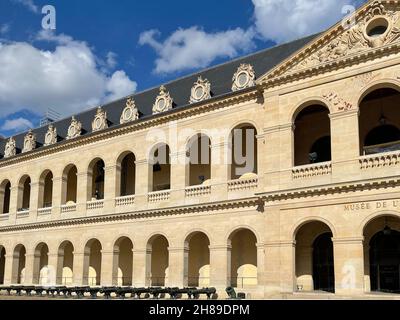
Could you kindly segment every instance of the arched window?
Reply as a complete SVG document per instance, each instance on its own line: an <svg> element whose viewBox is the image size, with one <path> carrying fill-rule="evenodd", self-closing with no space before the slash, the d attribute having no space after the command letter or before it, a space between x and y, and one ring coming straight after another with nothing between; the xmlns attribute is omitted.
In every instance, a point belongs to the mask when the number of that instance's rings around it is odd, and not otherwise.
<svg viewBox="0 0 400 320"><path fill-rule="evenodd" d="M329 109L322 105L315 104L305 108L299 113L295 119L294 140L294 162L295 166L331 161L331 137L330 128Z"/></svg>
<svg viewBox="0 0 400 320"><path fill-rule="evenodd" d="M168 241L164 236L160 235L156 235L151 238L148 242L147 247L149 256L147 260L147 270L151 272L148 273L148 279L145 280L151 286L165 286L168 284L169 264L169 254L168 249L169 245Z"/></svg>
<svg viewBox="0 0 400 320"><path fill-rule="evenodd" d="M77 168L76 166L71 164L65 168L63 172L62 195L62 204L75 204L77 201Z"/></svg>
<svg viewBox="0 0 400 320"><path fill-rule="evenodd" d="M58 253L58 257L57 270L56 277L57 277L56 281L57 285L71 285L73 282L73 273L74 257L73 255L74 251L74 247L70 241L65 241L59 246Z"/></svg>
<svg viewBox="0 0 400 320"><path fill-rule="evenodd" d="M84 256L85 254L84 263L84 272L83 281L85 285L96 286L100 285L101 279L101 269L102 255L101 250L102 252L102 246L99 240L95 239L90 239L87 243L85 247Z"/></svg>
<svg viewBox="0 0 400 320"><path fill-rule="evenodd" d="M187 154L189 165L188 164L189 176L189 180L187 185L191 186L200 185L209 182L211 175L211 142L209 137L205 135L199 134L190 139L187 148Z"/></svg>
<svg viewBox="0 0 400 320"><path fill-rule="evenodd" d="M247 124L241 124L233 129L230 136L231 162L230 176L232 180L249 177L247 176L251 175L255 175L258 173L257 160L258 155L257 144L257 132L254 126Z"/></svg>
<svg viewBox="0 0 400 320"><path fill-rule="evenodd" d="M25 175L20 180L19 184L18 205L18 211L28 211L30 207L31 186L31 181L30 177Z"/></svg>
<svg viewBox="0 0 400 320"><path fill-rule="evenodd" d="M400 150L400 111L399 107L400 101L400 92L394 89L388 88L381 88L373 91L364 97L360 104L360 111L359 126L361 154L364 155Z"/></svg>
<svg viewBox="0 0 400 320"><path fill-rule="evenodd" d="M2 208L2 214L8 214L10 210L10 202L11 188L11 184L9 180L4 180L6 181L3 181L0 187L0 208Z"/></svg>
<svg viewBox="0 0 400 320"><path fill-rule="evenodd" d="M185 242L185 246L188 248L188 256L184 260L188 262L186 267L188 275L188 285L192 287L208 287L210 284L210 252L209 247L210 243L209 239L205 233L199 232L195 232L188 236Z"/></svg>
<svg viewBox="0 0 400 320"><path fill-rule="evenodd" d="M101 159L97 159L93 161L89 167L89 173L91 174L92 178L91 184L90 197L88 200L100 200L104 199L104 192L105 170L105 164L103 160Z"/></svg>
<svg viewBox="0 0 400 320"><path fill-rule="evenodd" d="M12 283L20 284L24 284L25 282L25 278L26 252L26 248L22 245L20 244L15 247L13 254L12 273Z"/></svg>
<svg viewBox="0 0 400 320"><path fill-rule="evenodd" d="M120 189L119 196L124 196L135 195L136 177L136 167L135 163L136 159L134 153L125 153L119 158L121 158L118 162L120 165Z"/></svg>
<svg viewBox="0 0 400 320"><path fill-rule="evenodd" d="M170 149L168 145L164 144L160 144L151 152L150 157L150 165L152 166L152 170L149 171L152 176L150 180L152 182L151 185L150 191L154 191L169 190L171 187L171 176L170 153Z"/></svg>
<svg viewBox="0 0 400 320"><path fill-rule="evenodd" d="M53 185L53 176L52 171L48 170L44 172L43 172L40 178L39 187L39 205L38 203L39 208L50 208L52 207Z"/></svg>
<svg viewBox="0 0 400 320"><path fill-rule="evenodd" d="M113 285L124 286L128 286L132 285L133 265L133 243L129 238L125 237L120 237L114 245L114 252Z"/></svg>
<svg viewBox="0 0 400 320"><path fill-rule="evenodd" d="M34 261L33 278L34 284L48 285L54 280L51 277L51 271L48 265L48 256L49 250L47 244L41 243L35 248Z"/></svg>

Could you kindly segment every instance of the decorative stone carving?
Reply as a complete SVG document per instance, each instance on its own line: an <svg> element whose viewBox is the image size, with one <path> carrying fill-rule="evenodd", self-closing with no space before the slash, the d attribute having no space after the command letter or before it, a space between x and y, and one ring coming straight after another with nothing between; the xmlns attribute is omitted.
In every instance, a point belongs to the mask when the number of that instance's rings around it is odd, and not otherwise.
<svg viewBox="0 0 400 320"><path fill-rule="evenodd" d="M36 136L33 132L31 128L24 139L24 146L22 152L23 153L31 151L35 149L36 145Z"/></svg>
<svg viewBox="0 0 400 320"><path fill-rule="evenodd" d="M210 82L206 79L202 79L201 75L196 82L194 84L191 90L191 96L189 102L190 103L194 103L202 101L211 98L211 86Z"/></svg>
<svg viewBox="0 0 400 320"><path fill-rule="evenodd" d="M92 123L92 131L94 132L102 130L108 128L107 113L101 108L103 107L98 107L96 113L95 117Z"/></svg>
<svg viewBox="0 0 400 320"><path fill-rule="evenodd" d="M332 103L337 111L347 111L353 109L353 105L337 95L336 93L325 93L327 94L323 94L323 97Z"/></svg>
<svg viewBox="0 0 400 320"><path fill-rule="evenodd" d="M5 148L4 157L4 158L8 158L16 155L16 143L14 138L12 137L10 137L6 144Z"/></svg>
<svg viewBox="0 0 400 320"><path fill-rule="evenodd" d="M82 128L82 124L73 116L68 131L67 140L75 138L81 135Z"/></svg>
<svg viewBox="0 0 400 320"><path fill-rule="evenodd" d="M48 146L57 143L57 130L54 126L53 124L50 124L48 128L48 130L45 136L45 141L44 146Z"/></svg>
<svg viewBox="0 0 400 320"><path fill-rule="evenodd" d="M400 39L400 28L399 13L395 11L390 11L386 10L384 5L379 1L375 1L370 5L368 10L363 17L360 17L356 24L335 39L329 41L329 44L310 55L292 67L290 72L294 72L302 69L306 69L317 65L329 63L343 57L358 53L358 52L381 47L394 42ZM372 35L367 31L375 26L379 26L380 22L386 29L382 34Z"/></svg>
<svg viewBox="0 0 400 320"><path fill-rule="evenodd" d="M376 78L380 74L375 74L372 72L366 72L368 73L361 74L353 78L353 82L356 87L361 89L368 85L368 84Z"/></svg>
<svg viewBox="0 0 400 320"><path fill-rule="evenodd" d="M137 120L138 118L139 120L139 112L132 97L129 97L126 102L126 106L123 111L120 118L120 124L122 124Z"/></svg>
<svg viewBox="0 0 400 320"><path fill-rule="evenodd" d="M249 64L241 64L236 72L233 77L233 82L232 91L237 91L245 88L250 87L255 85L255 72L253 67Z"/></svg>
<svg viewBox="0 0 400 320"><path fill-rule="evenodd" d="M170 95L169 93L164 86L160 86L160 92L153 107L153 114L157 114L160 113L165 112L172 109L173 107L173 100Z"/></svg>

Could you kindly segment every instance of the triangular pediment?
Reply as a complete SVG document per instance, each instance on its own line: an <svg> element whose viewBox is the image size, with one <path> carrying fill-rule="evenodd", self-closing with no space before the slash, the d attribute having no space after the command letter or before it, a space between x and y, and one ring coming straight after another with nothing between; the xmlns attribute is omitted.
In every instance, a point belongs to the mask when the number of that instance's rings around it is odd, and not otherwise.
<svg viewBox="0 0 400 320"><path fill-rule="evenodd" d="M310 43L298 51L264 75L258 79L258 83L263 85L285 81L293 80L322 73L341 66L347 66L361 62L366 59L371 59L380 54L389 52L400 48L400 1L380 0L374 0L367 3L361 7L350 17L348 21L341 21L331 28L317 37Z"/></svg>

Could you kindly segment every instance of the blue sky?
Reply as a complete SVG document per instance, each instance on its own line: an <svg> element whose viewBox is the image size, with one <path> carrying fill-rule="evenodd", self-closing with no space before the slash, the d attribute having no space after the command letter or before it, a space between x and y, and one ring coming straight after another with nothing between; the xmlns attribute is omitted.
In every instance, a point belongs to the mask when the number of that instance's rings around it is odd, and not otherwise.
<svg viewBox="0 0 400 320"><path fill-rule="evenodd" d="M200 2L177 0L164 1L110 0L0 0L0 135L9 136L33 126L38 126L39 120L49 106L65 117L87 108L152 87L202 68L208 67L242 55L323 30L341 19L343 6L348 4L358 6L363 0L204 0ZM56 10L56 31L45 31L42 27L42 8L46 5L53 5Z"/></svg>

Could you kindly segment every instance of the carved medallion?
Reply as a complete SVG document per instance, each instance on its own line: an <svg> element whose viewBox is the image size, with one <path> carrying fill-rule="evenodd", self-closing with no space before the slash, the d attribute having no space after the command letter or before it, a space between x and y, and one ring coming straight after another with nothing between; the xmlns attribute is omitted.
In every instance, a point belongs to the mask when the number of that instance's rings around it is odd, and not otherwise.
<svg viewBox="0 0 400 320"><path fill-rule="evenodd" d="M122 124L137 120L138 118L139 120L139 112L132 97L129 97L126 102L126 106L122 112L120 119L120 124Z"/></svg>
<svg viewBox="0 0 400 320"><path fill-rule="evenodd" d="M233 91L237 91L245 88L250 87L255 85L255 72L253 67L249 64L241 64L236 72L233 77L233 84L232 89Z"/></svg>
<svg viewBox="0 0 400 320"><path fill-rule="evenodd" d="M92 131L94 132L102 130L108 128L107 113L101 108L103 107L98 107L96 113L95 117L92 123Z"/></svg>
<svg viewBox="0 0 400 320"><path fill-rule="evenodd" d="M153 107L153 114L157 114L160 113L165 112L172 109L173 107L173 100L170 95L168 91L167 93L165 86L161 86L160 88L160 92Z"/></svg>
<svg viewBox="0 0 400 320"><path fill-rule="evenodd" d="M48 128L48 130L45 136L45 141L44 146L48 146L57 143L57 130L54 126L53 124L50 124Z"/></svg>
<svg viewBox="0 0 400 320"><path fill-rule="evenodd" d="M82 129L82 125L73 115L68 131L67 140L75 138L80 136L81 134Z"/></svg>
<svg viewBox="0 0 400 320"><path fill-rule="evenodd" d="M12 137L10 137L6 144L5 148L4 157L4 158L8 158L16 155L16 143L14 138Z"/></svg>
<svg viewBox="0 0 400 320"><path fill-rule="evenodd" d="M31 151L35 149L36 145L36 136L33 132L31 128L24 138L24 146L22 152L23 153Z"/></svg>
<svg viewBox="0 0 400 320"><path fill-rule="evenodd" d="M191 96L189 102L190 103L194 103L202 101L211 98L211 85L209 81L207 79L203 80L201 76L200 76L196 82L194 84L191 90Z"/></svg>

